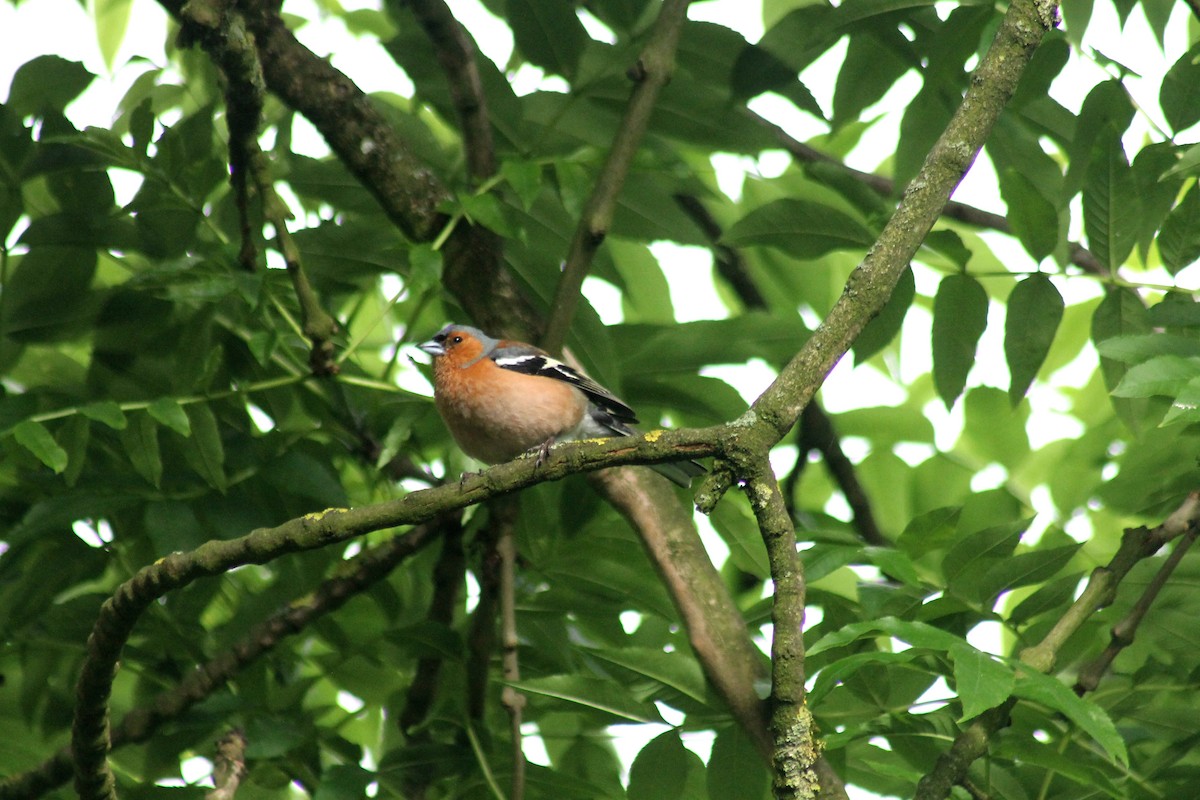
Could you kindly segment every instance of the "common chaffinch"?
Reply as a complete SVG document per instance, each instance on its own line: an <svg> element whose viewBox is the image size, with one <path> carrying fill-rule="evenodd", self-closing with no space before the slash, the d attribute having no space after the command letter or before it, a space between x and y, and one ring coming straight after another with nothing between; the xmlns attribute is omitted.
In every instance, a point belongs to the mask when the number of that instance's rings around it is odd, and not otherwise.
<svg viewBox="0 0 1200 800"><path fill-rule="evenodd" d="M506 462L525 452L557 442L634 435L635 413L629 406L593 380L532 345L512 340L498 340L471 326L450 324L418 348L433 356L435 403L450 433L465 453L488 464ZM649 466L685 488L692 477L703 473L705 468L692 460Z"/></svg>

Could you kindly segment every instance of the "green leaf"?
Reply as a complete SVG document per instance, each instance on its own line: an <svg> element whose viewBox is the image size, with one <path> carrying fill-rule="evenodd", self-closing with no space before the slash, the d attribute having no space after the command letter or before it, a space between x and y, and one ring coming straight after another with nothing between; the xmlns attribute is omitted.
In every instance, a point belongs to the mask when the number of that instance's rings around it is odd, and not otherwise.
<svg viewBox="0 0 1200 800"><path fill-rule="evenodd" d="M185 450L185 456L196 471L214 488L223 492L229 483L224 471L225 453L216 418L208 405L201 403L188 406L186 415L192 435Z"/></svg>
<svg viewBox="0 0 1200 800"><path fill-rule="evenodd" d="M135 414L131 424L120 431L122 442L133 466L139 475L156 488L160 488L163 469L158 440L158 424L149 414Z"/></svg>
<svg viewBox="0 0 1200 800"><path fill-rule="evenodd" d="M1042 583L1052 577L1070 562L1079 549L1078 543L1020 553L1000 560L988 568L985 574L977 579L975 597L986 604L1005 591L1018 587Z"/></svg>
<svg viewBox="0 0 1200 800"><path fill-rule="evenodd" d="M1163 426L1170 424L1200 422L1200 376L1189 381L1176 395L1162 421Z"/></svg>
<svg viewBox="0 0 1200 800"><path fill-rule="evenodd" d="M1007 217L1014 233L1031 257L1039 262L1051 255L1057 246L1059 238L1059 221L1057 209L1038 189L1034 183L1022 173L1010 166L1000 176L1000 191L1007 208Z"/></svg>
<svg viewBox="0 0 1200 800"><path fill-rule="evenodd" d="M730 557L737 568L760 579L767 579L771 574L765 546L752 512L746 500L730 497L727 502L723 502L717 505L710 517L713 526L730 550Z"/></svg>
<svg viewBox="0 0 1200 800"><path fill-rule="evenodd" d="M740 726L735 725L718 730L714 741L706 772L706 783L709 800L763 800L770 796L771 776L755 744Z"/></svg>
<svg viewBox="0 0 1200 800"><path fill-rule="evenodd" d="M977 583L996 563L1011 556L1028 524L1028 520L1020 520L1015 522L983 529L960 539L946 554L942 563L942 570L948 584L960 584L971 595Z"/></svg>
<svg viewBox="0 0 1200 800"><path fill-rule="evenodd" d="M16 425L12 430L16 441L28 450L44 464L56 473L61 473L68 467L68 453L55 440L46 427L39 422L31 420L24 420Z"/></svg>
<svg viewBox="0 0 1200 800"><path fill-rule="evenodd" d="M629 648L588 650L591 655L622 667L676 690L700 703L707 703L705 680L697 661L679 658L678 654L664 652L659 648Z"/></svg>
<svg viewBox="0 0 1200 800"><path fill-rule="evenodd" d="M961 514L961 508L953 507L944 507L932 510L912 518L897 540L897 546L914 558L919 558L932 551L946 547L954 540L957 524Z"/></svg>
<svg viewBox="0 0 1200 800"><path fill-rule="evenodd" d="M648 743L639 753L631 766L628 791L628 800L676 800L684 797L692 755L683 745L677 731L669 730Z"/></svg>
<svg viewBox="0 0 1200 800"><path fill-rule="evenodd" d="M1181 293L1169 293L1158 303L1147 310L1147 318L1149 323L1154 326L1187 328L1200 327L1200 303L1195 302L1190 295L1185 295Z"/></svg>
<svg viewBox="0 0 1200 800"><path fill-rule="evenodd" d="M112 71L115 58L124 39L132 7L132 0L95 0L93 12L98 43L106 66Z"/></svg>
<svg viewBox="0 0 1200 800"><path fill-rule="evenodd" d="M68 454L68 467L63 474L65 483L69 486L74 486L77 482L85 464L87 452L91 431L91 423L86 417L79 415L73 415L62 425L56 438L58 442Z"/></svg>
<svg viewBox="0 0 1200 800"><path fill-rule="evenodd" d="M556 0L508 0L507 15L518 50L533 63L569 79L573 77L590 38L576 14L574 5Z"/></svg>
<svg viewBox="0 0 1200 800"><path fill-rule="evenodd" d="M1129 288L1112 288L1107 291L1104 298L1094 313L1092 323L1092 340L1099 348L1105 342L1114 337L1145 334L1150 328L1147 311L1140 296ZM1111 392L1122 380L1127 370L1126 365L1101 354L1100 365L1105 387ZM1113 408L1125 424L1136 430L1141 410L1129 399L1112 397Z"/></svg>
<svg viewBox="0 0 1200 800"><path fill-rule="evenodd" d="M1178 133L1200 121L1200 45L1195 45L1179 58L1166 74L1160 87L1159 102L1164 115L1174 131Z"/></svg>
<svg viewBox="0 0 1200 800"><path fill-rule="evenodd" d="M152 402L146 409L150 416L159 422L182 436L187 437L191 436L191 425L187 414L177 400L169 397L164 397Z"/></svg>
<svg viewBox="0 0 1200 800"><path fill-rule="evenodd" d="M1088 734L1103 748L1110 758L1122 765L1128 765L1128 755L1124 740L1107 714L1096 704L1078 696L1057 678L1037 673L1026 668L1019 670L1013 692L1020 698L1042 704L1063 714Z"/></svg>
<svg viewBox="0 0 1200 800"><path fill-rule="evenodd" d="M1130 367L1120 382L1112 391L1113 396L1124 397L1176 396L1192 380L1200 373L1200 358L1187 358L1171 355L1164 355L1152 358L1145 362Z"/></svg>
<svg viewBox="0 0 1200 800"><path fill-rule="evenodd" d="M90 419L101 422L114 430L122 430L127 426L128 422L124 413L118 404L112 401L100 401L83 406L78 410L81 414Z"/></svg>
<svg viewBox="0 0 1200 800"><path fill-rule="evenodd" d="M957 644L948 652L954 665L955 688L962 706L961 722L974 718L981 713L1006 701L1013 692L1016 678L1013 670L1005 664L967 644Z"/></svg>
<svg viewBox="0 0 1200 800"><path fill-rule="evenodd" d="M785 198L773 201L752 211L734 224L722 238L722 242L732 247L761 246L775 247L799 259L814 259L834 250L867 248L874 240L875 236L865 225L844 212L829 206L809 200Z"/></svg>
<svg viewBox="0 0 1200 800"><path fill-rule="evenodd" d="M542 167L538 162L521 159L510 158L504 160L501 165L500 174L515 193L520 201L525 211L529 211L542 189Z"/></svg>
<svg viewBox="0 0 1200 800"><path fill-rule="evenodd" d="M862 363L888 345L895 337L899 331L915 294L915 280L911 268L906 268L900 277L889 299L881 311L867 323L853 344L856 365Z"/></svg>
<svg viewBox="0 0 1200 800"><path fill-rule="evenodd" d="M847 645L867 636L885 635L905 642L913 647L925 648L945 652L954 646L965 642L962 638L923 622L902 620L891 616L853 623L823 637L806 650L806 656L814 656L831 649Z"/></svg>
<svg viewBox="0 0 1200 800"><path fill-rule="evenodd" d="M90 85L94 77L81 63L67 60L55 55L43 55L35 58L21 66L14 75L10 88L7 104L18 116L41 116L50 111L61 111Z"/></svg>
<svg viewBox="0 0 1200 800"><path fill-rule="evenodd" d="M1045 584L1023 600L1013 609L1009 616L1011 622L1020 625L1043 613L1059 610L1073 599L1078 589L1082 575L1077 574L1067 575Z"/></svg>
<svg viewBox="0 0 1200 800"><path fill-rule="evenodd" d="M1185 149L1175 165L1163 174L1162 178L1177 177L1187 177L1200 170L1200 144L1196 144Z"/></svg>
<svg viewBox="0 0 1200 800"><path fill-rule="evenodd" d="M320 783L313 795L313 800L359 800L368 796L366 791L369 785L377 779L375 775L359 766L342 764L329 766L323 770Z"/></svg>
<svg viewBox="0 0 1200 800"><path fill-rule="evenodd" d="M965 386L969 371L974 366L977 344L987 325L988 299L986 292L977 280L967 275L957 274L942 278L934 301L932 335L933 375L938 393L948 409L952 408Z"/></svg>
<svg viewBox="0 0 1200 800"><path fill-rule="evenodd" d="M911 68L907 55L908 43L897 30L881 26L872 30L863 30L863 35L849 37L845 58L838 71L833 98L832 123L835 130L858 119L862 111L880 100L890 90L897 79Z"/></svg>
<svg viewBox="0 0 1200 800"><path fill-rule="evenodd" d="M553 698L595 710L626 720L637 722L663 722L662 717L653 704L635 700L624 687L610 681L579 675L563 674L510 683L519 691Z"/></svg>
<svg viewBox="0 0 1200 800"><path fill-rule="evenodd" d="M1153 333L1136 335L1114 336L1098 343L1097 350L1102 357L1125 363L1138 363L1159 355L1172 355L1184 357L1200 357L1200 340L1167 333Z"/></svg>
<svg viewBox="0 0 1200 800"><path fill-rule="evenodd" d="M1010 402L1015 406L1023 399L1048 353L1063 314L1064 304L1061 296L1049 277L1043 273L1038 273L1018 283L1008 298L1004 346L1011 377L1009 392Z"/></svg>
<svg viewBox="0 0 1200 800"><path fill-rule="evenodd" d="M1136 243L1140 216L1140 200L1135 179L1128 163L1119 135L1106 135L1098 144L1090 159L1083 195L1084 228L1089 248L1111 272L1115 272L1126 260Z"/></svg>
<svg viewBox="0 0 1200 800"><path fill-rule="evenodd" d="M5 282L5 303L0 308L0 333L22 342L56 341L73 336L94 317L97 298L91 287L95 274L97 259L95 249L72 246L43 245L34 247L19 260Z"/></svg>
<svg viewBox="0 0 1200 800"><path fill-rule="evenodd" d="M914 648L900 652L880 651L875 650L856 653L836 660L822 667L818 673L812 689L807 698L808 702L815 705L821 702L834 688L859 671L873 665L893 665L910 663L923 652Z"/></svg>
<svg viewBox="0 0 1200 800"><path fill-rule="evenodd" d="M1170 211L1162 225L1157 239L1160 255L1169 272L1174 275L1200 258L1200 190L1194 184L1178 205Z"/></svg>

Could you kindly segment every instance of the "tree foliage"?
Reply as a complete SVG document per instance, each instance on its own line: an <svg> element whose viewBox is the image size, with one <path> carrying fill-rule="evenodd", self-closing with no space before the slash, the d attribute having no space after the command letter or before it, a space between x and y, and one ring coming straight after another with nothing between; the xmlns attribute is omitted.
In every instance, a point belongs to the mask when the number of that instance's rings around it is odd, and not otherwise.
<svg viewBox="0 0 1200 800"><path fill-rule="evenodd" d="M80 794L191 797L206 791L180 779L190 758L215 759L217 781L243 797L741 798L876 795L921 798L1151 798L1200 796L1196 735L1200 561L1187 552L1200 528L1200 307L1192 296L1200 253L1200 48L1195 3L1116 2L1120 27L1145 26L1160 54L1182 27L1189 38L1147 103L1118 53L1096 50L1092 2L993 5L853 0L835 5L765 1L760 39L690 17L682 0L486 0L514 42L509 63L492 63L443 0L412 0L300 18L262 0L158 0L171 17L166 62L121 65L131 81L103 127L73 124L73 103L99 79L75 59L42 55L17 70L0 110L0 769L0 798ZM564 351L666 433L629 443L572 445L477 474L444 430L409 352L449 319ZM396 61L413 89L368 96L292 34L338 24ZM714 291L721 308L702 320L669 291L666 242L691 249L684 283ZM712 472L685 494L633 465L707 455ZM94 3L100 52L119 53L131 3ZM995 188L994 211L946 200L971 162ZM787 168L731 186L716 164L768 162L773 150L788 154ZM616 725L655 725L625 772L614 739ZM733 364L767 366L776 381L747 395ZM813 393L852 344L830 390L839 411L825 412ZM326 156L303 155L304 120L323 136ZM768 106L805 122L783 127L763 116ZM620 309L599 302L606 284Z"/></svg>

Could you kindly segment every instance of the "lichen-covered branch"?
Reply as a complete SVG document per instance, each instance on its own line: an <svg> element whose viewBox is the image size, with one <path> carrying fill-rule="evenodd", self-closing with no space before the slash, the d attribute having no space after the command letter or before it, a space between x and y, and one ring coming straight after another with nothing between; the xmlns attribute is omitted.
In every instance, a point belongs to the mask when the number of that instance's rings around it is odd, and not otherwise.
<svg viewBox="0 0 1200 800"><path fill-rule="evenodd" d="M190 552L174 553L138 571L103 604L87 644L86 655L76 689L77 702L70 749L75 762L76 788L83 799L115 797L114 779L106 757L111 748L109 702L122 648L144 610L155 600L202 577L213 576L238 566L263 563L290 553L319 548L374 531L423 522L441 514L571 473L613 465L678 460L681 455L706 455L715 451L720 428L649 438L643 437L574 444L558 448L541 464L528 457L496 466L480 475L466 476L458 483L414 492L399 499L353 509L332 509L299 517L272 528L259 529L236 539L210 541Z"/></svg>
<svg viewBox="0 0 1200 800"><path fill-rule="evenodd" d="M814 800L820 791L814 767L820 752L812 715L806 704L803 630L806 590L802 564L797 556L795 530L769 462L764 453L755 464L747 465L749 474L745 489L765 544L773 584L772 615L773 630L772 647L771 731L773 742L774 796L780 800Z"/></svg>
<svg viewBox="0 0 1200 800"><path fill-rule="evenodd" d="M1039 643L1022 651L1019 659L1024 665L1043 673L1052 673L1059 652L1068 639L1097 611L1113 603L1121 581L1138 562L1153 555L1166 543L1180 537L1195 537L1200 531L1200 490L1188 495L1178 509L1155 529L1138 528L1125 531L1120 547L1108 564L1093 571L1086 587ZM1004 703L980 715L958 734L950 749L938 759L933 769L918 782L915 800L942 800L965 779L972 762L986 754L993 733L1008 724L1009 713L1017 701L1011 698Z"/></svg>
<svg viewBox="0 0 1200 800"><path fill-rule="evenodd" d="M164 723L177 718L235 676L244 666L275 647L283 638L301 630L317 619L338 609L351 598L390 573L399 563L431 541L441 529L437 524L418 526L411 531L361 553L350 562L351 571L326 581L301 602L292 603L250 629L244 637L227 650L194 669L175 687L161 693L146 706L130 711L111 732L112 748L147 741ZM65 747L37 767L0 781L0 800L17 800L37 797L70 780L73 768L70 750Z"/></svg>
<svg viewBox="0 0 1200 800"><path fill-rule="evenodd" d="M775 444L791 429L831 369L845 353L869 320L883 308L895 285L986 140L1017 85L1024 68L1047 31L1056 23L1057 4L1040 0L1020 0L1011 4L958 109L927 157L919 173L906 188L899 205L870 251L852 274L843 293L820 326L769 388L758 398L741 420L747 431L746 449L752 451ZM710 508L738 476L724 466L715 469L701 490L703 507Z"/></svg>
<svg viewBox="0 0 1200 800"><path fill-rule="evenodd" d="M634 85L621 122L614 134L611 147L586 204L569 247L562 274L556 289L545 331L540 341L543 348L553 353L560 351L572 322L580 291L594 256L609 231L620 193L654 110L659 94L674 72L676 50L690 0L665 0L645 46L636 64L627 73Z"/></svg>
<svg viewBox="0 0 1200 800"><path fill-rule="evenodd" d="M768 678L764 662L749 636L743 617L705 552L689 510L677 502L668 482L642 470L605 470L589 476L593 485L637 530L651 560L673 600L688 633L690 643L706 675L730 709L731 714L753 740L766 759L771 757L772 746L767 723L767 707L757 689L765 686Z"/></svg>

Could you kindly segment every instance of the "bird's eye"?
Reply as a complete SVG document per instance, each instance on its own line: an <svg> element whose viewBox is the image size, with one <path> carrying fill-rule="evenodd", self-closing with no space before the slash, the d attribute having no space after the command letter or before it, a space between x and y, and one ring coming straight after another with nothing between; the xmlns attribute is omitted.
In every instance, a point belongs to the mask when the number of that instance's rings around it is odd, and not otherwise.
<svg viewBox="0 0 1200 800"><path fill-rule="evenodd" d="M452 344L459 344L463 341L463 337L460 335L455 335L452 340Z"/></svg>

